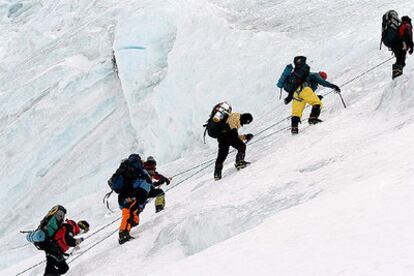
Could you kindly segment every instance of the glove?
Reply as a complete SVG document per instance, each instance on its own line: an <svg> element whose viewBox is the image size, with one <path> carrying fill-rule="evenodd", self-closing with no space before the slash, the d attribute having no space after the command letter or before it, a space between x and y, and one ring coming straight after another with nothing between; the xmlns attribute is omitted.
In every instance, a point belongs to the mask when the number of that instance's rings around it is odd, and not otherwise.
<svg viewBox="0 0 414 276"><path fill-rule="evenodd" d="M324 97L321 95L317 95L320 100L322 100Z"/></svg>
<svg viewBox="0 0 414 276"><path fill-rule="evenodd" d="M287 105L288 104L292 101L293 97L289 95L289 96L284 99L284 103Z"/></svg>
<svg viewBox="0 0 414 276"><path fill-rule="evenodd" d="M340 93L341 91L341 89L337 86L335 85L333 88L336 93Z"/></svg>
<svg viewBox="0 0 414 276"><path fill-rule="evenodd" d="M170 183L170 179L169 178L165 178L166 185L169 185Z"/></svg>
<svg viewBox="0 0 414 276"><path fill-rule="evenodd" d="M252 134L246 134L245 136L246 142L248 142L255 136Z"/></svg>
<svg viewBox="0 0 414 276"><path fill-rule="evenodd" d="M82 242L84 241L84 238L80 237L82 238L76 239L76 246L77 246Z"/></svg>
<svg viewBox="0 0 414 276"><path fill-rule="evenodd" d="M409 54L412 55L413 53L413 48L412 46L409 50Z"/></svg>
<svg viewBox="0 0 414 276"><path fill-rule="evenodd" d="M147 201L143 204L139 204L138 207L138 212L140 213L145 209L146 203L149 201Z"/></svg>

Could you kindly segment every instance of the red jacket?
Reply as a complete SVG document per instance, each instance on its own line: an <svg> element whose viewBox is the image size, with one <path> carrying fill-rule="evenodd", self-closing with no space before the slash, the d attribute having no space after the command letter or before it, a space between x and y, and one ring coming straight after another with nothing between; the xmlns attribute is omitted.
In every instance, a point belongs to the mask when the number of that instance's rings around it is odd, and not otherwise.
<svg viewBox="0 0 414 276"><path fill-rule="evenodd" d="M413 40L412 25L407 22L402 22L399 28L399 36L402 41L405 42L408 47L408 49L412 49L413 47Z"/></svg>
<svg viewBox="0 0 414 276"><path fill-rule="evenodd" d="M167 183L167 186L170 182L170 180L166 177L160 174L156 171L156 163L154 162L144 162L144 169L148 172L152 179L152 180L156 180L158 182L153 182L153 185L156 187L161 185L165 183Z"/></svg>
<svg viewBox="0 0 414 276"><path fill-rule="evenodd" d="M53 238L62 251L62 252L66 252L69 248L70 247L75 247L76 245L76 240L74 236L80 233L80 229L78 225L73 221L71 220L67 220L55 234Z"/></svg>

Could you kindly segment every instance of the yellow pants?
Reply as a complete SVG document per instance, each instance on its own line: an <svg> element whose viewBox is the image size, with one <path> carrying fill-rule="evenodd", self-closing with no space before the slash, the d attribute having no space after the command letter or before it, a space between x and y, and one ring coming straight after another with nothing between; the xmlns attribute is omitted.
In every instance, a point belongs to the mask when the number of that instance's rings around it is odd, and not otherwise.
<svg viewBox="0 0 414 276"><path fill-rule="evenodd" d="M155 206L160 206L165 207L165 195L163 194L161 195L156 197L155 202Z"/></svg>
<svg viewBox="0 0 414 276"><path fill-rule="evenodd" d="M297 117L301 118L306 105L307 104L314 106L315 105L320 105L322 108L322 103L321 101L314 91L309 87L305 87L304 89L296 91L294 94L294 97L292 105L292 117L296 116Z"/></svg>

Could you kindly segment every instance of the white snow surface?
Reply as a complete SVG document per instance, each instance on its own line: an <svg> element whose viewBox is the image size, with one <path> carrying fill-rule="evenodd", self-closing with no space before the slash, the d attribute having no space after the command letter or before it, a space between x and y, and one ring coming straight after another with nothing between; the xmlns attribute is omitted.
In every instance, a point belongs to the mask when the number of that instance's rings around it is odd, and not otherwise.
<svg viewBox="0 0 414 276"><path fill-rule="evenodd" d="M271 128L266 128L290 115L290 107L280 102L275 83L284 67L296 55L306 55L313 70L328 71L328 80L341 85L391 57L387 49L379 50L381 16L386 10L395 9L401 14L414 14L414 5L411 1L361 0L260 0L146 0L142 1L80 0L75 1L3 0L0 4L0 148L3 153L0 157L0 275L14 275L44 260L44 253L35 249L19 231L33 229L53 205L62 204L68 209L67 218L88 220L92 228L87 238L68 260L70 269L67 275L395 275L414 275L414 186L414 148L411 144L414 138L414 66L410 55L403 76L391 82L391 61L342 87L347 109L343 108L338 96L332 93L324 97L323 124L308 127L306 109L298 136L292 137L288 131L289 119ZM172 176L215 158L217 143L209 137L203 145L203 125L213 105L224 100L230 101L235 112L251 112L255 118L252 124L243 128L242 133L259 133L247 148L246 159L253 162L247 169L235 171L233 152L226 161L222 181L213 182L211 162L174 178L167 190L167 207L156 215L152 203L146 206L139 225L130 232L136 239L121 246L117 242L117 229L121 210L110 213L101 202L108 189L106 182L123 158L133 152L157 157L160 172L167 176ZM43 275L43 263L23 275ZM114 50L120 76L114 72L111 59ZM114 209L117 204L114 194L109 202ZM320 89L320 95L330 91Z"/></svg>

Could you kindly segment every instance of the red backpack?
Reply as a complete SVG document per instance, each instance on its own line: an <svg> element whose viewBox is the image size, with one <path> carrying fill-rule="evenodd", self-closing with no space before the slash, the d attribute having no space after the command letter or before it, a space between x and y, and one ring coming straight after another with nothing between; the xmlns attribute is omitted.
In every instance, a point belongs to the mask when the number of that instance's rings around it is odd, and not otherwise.
<svg viewBox="0 0 414 276"><path fill-rule="evenodd" d="M62 252L66 252L69 248L69 246L66 241L66 235L67 231L71 231L72 232L74 236L80 233L80 229L76 222L72 220L66 220L66 221L62 226L55 234L53 238L53 239L58 245L62 250Z"/></svg>

